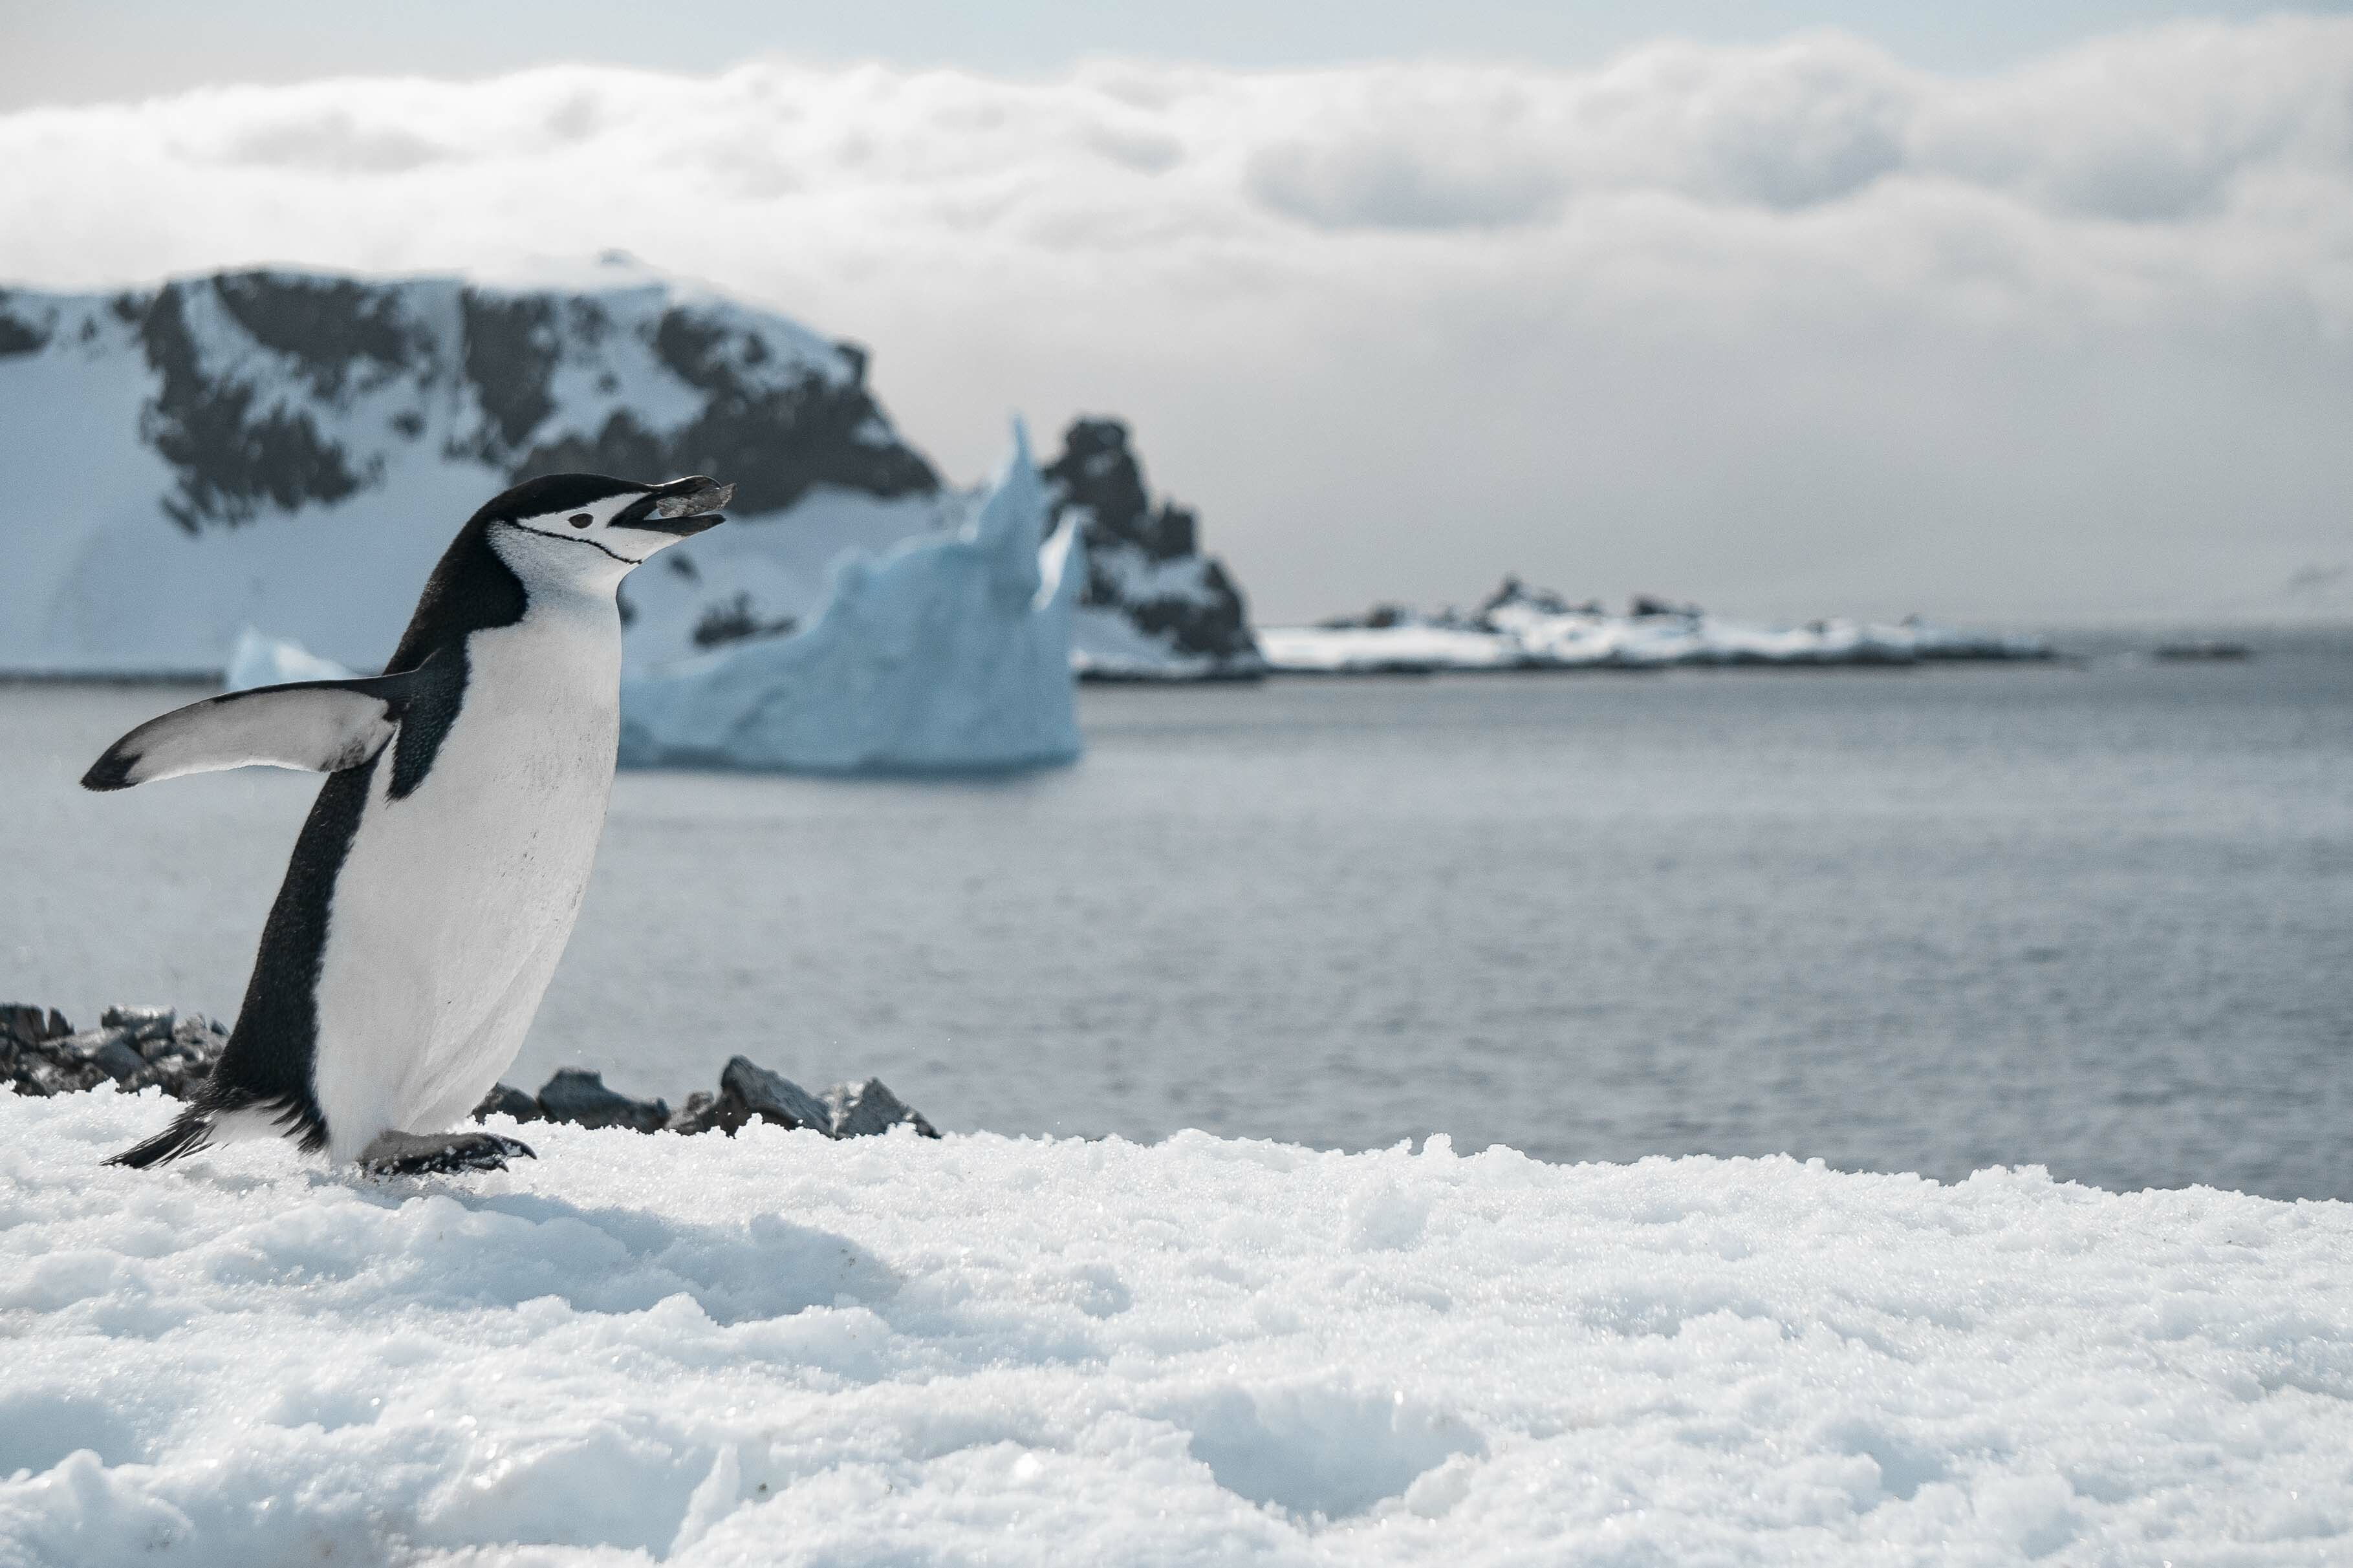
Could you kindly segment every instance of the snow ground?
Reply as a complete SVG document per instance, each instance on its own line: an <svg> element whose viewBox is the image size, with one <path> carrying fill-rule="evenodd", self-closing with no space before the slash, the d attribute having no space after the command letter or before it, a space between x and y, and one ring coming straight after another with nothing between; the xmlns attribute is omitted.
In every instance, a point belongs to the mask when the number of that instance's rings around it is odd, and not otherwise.
<svg viewBox="0 0 2353 1568"><path fill-rule="evenodd" d="M248 1144L143 1174L96 1164L170 1110L108 1091L0 1106L0 1563L2316 1563L2348 1560L2353 1488L2353 1209L2189 1191L2113 1194L1998 1170L1953 1186L1766 1160L1547 1167L1504 1150L1332 1153L1186 1133L1156 1146L968 1135L842 1142L754 1126L735 1141L528 1126L541 1160L478 1182L370 1184Z"/></svg>

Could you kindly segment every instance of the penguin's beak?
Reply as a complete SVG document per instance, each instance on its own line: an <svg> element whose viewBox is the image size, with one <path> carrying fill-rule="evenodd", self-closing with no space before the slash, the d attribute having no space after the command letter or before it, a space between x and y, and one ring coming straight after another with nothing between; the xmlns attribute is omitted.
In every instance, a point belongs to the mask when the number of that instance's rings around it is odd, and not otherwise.
<svg viewBox="0 0 2353 1568"><path fill-rule="evenodd" d="M736 487L732 484L723 485L704 476L692 476L656 487L612 521L615 528L633 528L682 538L704 531L725 520L717 511L730 501Z"/></svg>

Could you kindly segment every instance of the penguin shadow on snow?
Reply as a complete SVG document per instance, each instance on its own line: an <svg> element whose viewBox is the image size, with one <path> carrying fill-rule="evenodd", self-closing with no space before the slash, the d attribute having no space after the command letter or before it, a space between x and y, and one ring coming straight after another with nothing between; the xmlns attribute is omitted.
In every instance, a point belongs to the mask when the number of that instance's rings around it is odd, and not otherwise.
<svg viewBox="0 0 2353 1568"><path fill-rule="evenodd" d="M581 1313L636 1313L683 1293L721 1326L792 1315L813 1307L883 1304L897 1294L903 1279L861 1245L845 1237L761 1213L733 1224L705 1224L619 1205L588 1207L538 1192L482 1193L431 1178L379 1179L320 1172L311 1176L313 1187L340 1189L381 1213L406 1262L404 1295L413 1301L512 1306L552 1295Z"/></svg>

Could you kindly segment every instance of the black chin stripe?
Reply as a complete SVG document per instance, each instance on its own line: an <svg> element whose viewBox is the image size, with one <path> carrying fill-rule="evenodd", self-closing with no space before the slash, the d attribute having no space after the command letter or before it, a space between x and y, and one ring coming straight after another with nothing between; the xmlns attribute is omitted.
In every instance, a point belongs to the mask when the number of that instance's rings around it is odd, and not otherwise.
<svg viewBox="0 0 2353 1568"><path fill-rule="evenodd" d="M613 551L596 541L576 535L563 534L537 529L517 522L509 521L511 525L521 531L566 542L581 543L599 551L617 562L632 566L643 564L643 559L628 557Z"/></svg>

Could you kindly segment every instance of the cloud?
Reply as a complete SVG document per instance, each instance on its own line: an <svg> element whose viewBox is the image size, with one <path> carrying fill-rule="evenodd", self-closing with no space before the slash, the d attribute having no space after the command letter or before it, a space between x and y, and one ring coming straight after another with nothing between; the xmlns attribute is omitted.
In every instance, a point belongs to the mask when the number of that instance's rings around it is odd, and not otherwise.
<svg viewBox="0 0 2353 1568"><path fill-rule="evenodd" d="M1422 62L1267 73L1104 61L1049 81L761 60L711 78L558 67L477 82L348 79L0 118L0 277L83 287L247 261L501 273L619 247L874 345L877 384L910 432L960 472L982 472L1008 405L1046 423L1083 408L1131 415L1160 480L1203 507L1209 533L1276 613L1314 613L1369 596L1463 597L1508 567L1583 592L1651 587L1763 609L2173 614L2242 584L2263 595L2342 540L2353 390L2353 21L2294 18L2118 35L1988 79L1938 78L1835 34L1742 50L1663 43L1589 72Z"/></svg>

